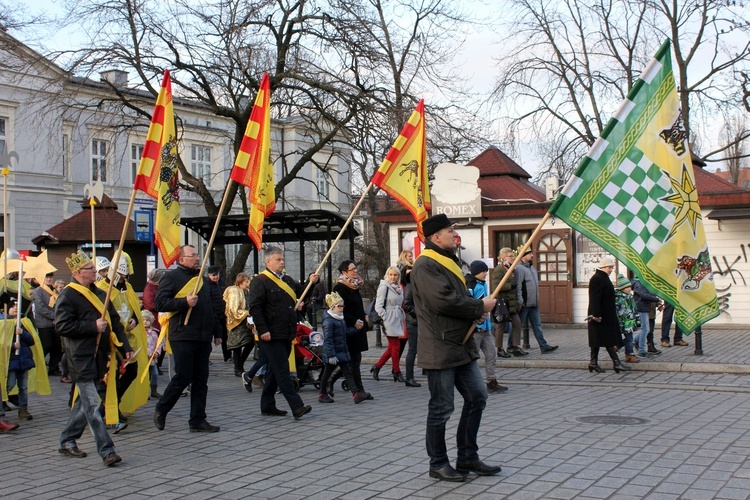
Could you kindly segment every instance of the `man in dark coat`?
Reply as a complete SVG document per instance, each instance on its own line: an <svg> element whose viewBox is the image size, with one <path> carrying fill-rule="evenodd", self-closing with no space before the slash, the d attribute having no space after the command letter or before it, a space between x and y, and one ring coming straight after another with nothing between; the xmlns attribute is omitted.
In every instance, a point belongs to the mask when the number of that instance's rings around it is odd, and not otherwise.
<svg viewBox="0 0 750 500"><path fill-rule="evenodd" d="M508 357L511 355L518 357L525 356L529 354L520 347L522 326L519 314L516 272L514 270L510 277L506 280L500 291L500 296L507 301L511 327L511 331L508 340L508 353L502 352L502 334L505 330L507 324L498 324L496 330L496 343L498 350L498 355L502 357ZM498 256L498 264L493 271L492 278L493 288L500 284L514 260L513 252L510 248L506 247L500 250Z"/></svg>
<svg viewBox="0 0 750 500"><path fill-rule="evenodd" d="M288 360L292 347L292 340L296 337L297 311L303 305L297 301L305 287L284 273L284 258L282 250L277 247L270 247L263 252L266 269L256 276L250 284L248 310L252 317L260 339L258 344L268 359L268 368L260 402L262 415L273 416L285 416L287 412L276 407L275 394L279 388L291 408L294 418L299 419L313 409L304 403L294 387L289 370ZM317 282L319 278L317 274L311 274L310 282Z"/></svg>
<svg viewBox="0 0 750 500"><path fill-rule="evenodd" d="M490 476L501 472L501 467L486 464L479 459L477 437L482 415L488 396L477 361L479 357L474 340L465 338L473 322L482 323L496 305L496 299L488 297L477 299L469 296L463 274L456 256L453 224L443 213L425 219L422 224L426 247L415 262L411 275L415 308L419 325L418 348L418 365L425 370L430 393L426 427L426 448L430 461L429 476L440 480L459 482L465 480L469 472ZM464 400L457 435L457 458L455 470L451 465L448 458L445 440L446 425L454 409L454 390L458 390Z"/></svg>
<svg viewBox="0 0 750 500"><path fill-rule="evenodd" d="M168 324L164 328L169 328L167 337L171 346L175 365L175 373L155 408L154 421L158 430L164 430L166 416L180 398L185 388L191 384L190 396L191 400L189 427L191 432L218 432L220 427L209 424L206 419L207 382L209 374L209 357L212 349L211 340L217 345L221 345L221 330L213 308L210 291L203 278L198 275L200 271L199 256L193 246L185 245L180 248L180 255L177 267L167 273L160 279L154 303L157 311L171 313ZM195 284L194 277L200 285L198 291L194 294ZM190 317L185 325L185 318L190 310Z"/></svg>
<svg viewBox="0 0 750 500"><path fill-rule="evenodd" d="M106 372L108 362L116 363L116 359L110 359L110 328L120 345L116 348L126 360L131 360L133 354L119 316L113 304L108 305L108 320L101 319L106 293L95 286L96 274L95 265L84 253L77 253L66 259L74 280L59 295L55 309L55 326L59 335L65 338L71 378L78 388L78 394L59 442L59 453L73 458L82 458L88 455L77 447L76 440L81 437L87 423L91 429L98 452L106 466L111 466L121 461L106 427L100 408L100 396L103 402L105 397L100 384Z"/></svg>
<svg viewBox="0 0 750 500"><path fill-rule="evenodd" d="M225 282L221 277L221 268L216 265L210 265L207 270L208 281L205 282L209 287L211 295L211 299L215 314L218 318L221 330L221 346L224 363L228 362L232 359L232 355L227 349L226 345L228 333L226 323L226 315L225 311L226 305L223 298L223 294L227 287ZM235 373L235 376L240 376L241 374Z"/></svg>
<svg viewBox="0 0 750 500"><path fill-rule="evenodd" d="M590 372L603 372L598 363L598 354L601 347L605 347L611 358L616 372L631 369L621 363L615 348L619 343L620 331L615 302L615 295L614 286L609 276L614 268L614 260L610 257L604 257L589 282L588 333L588 339L591 352L591 359L588 368Z"/></svg>

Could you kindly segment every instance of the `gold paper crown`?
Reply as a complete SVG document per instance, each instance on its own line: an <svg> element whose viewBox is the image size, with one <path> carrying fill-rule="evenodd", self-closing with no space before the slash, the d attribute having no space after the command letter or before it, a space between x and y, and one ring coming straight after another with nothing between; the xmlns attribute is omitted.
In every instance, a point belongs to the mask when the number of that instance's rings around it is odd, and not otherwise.
<svg viewBox="0 0 750 500"><path fill-rule="evenodd" d="M79 252L71 254L70 258L66 258L66 263L70 269L71 273L75 273L87 265L92 263L91 259L87 255L80 251Z"/></svg>
<svg viewBox="0 0 750 500"><path fill-rule="evenodd" d="M333 293L326 295L325 299L328 307L331 308L336 304L344 300L341 297L337 292L333 292Z"/></svg>

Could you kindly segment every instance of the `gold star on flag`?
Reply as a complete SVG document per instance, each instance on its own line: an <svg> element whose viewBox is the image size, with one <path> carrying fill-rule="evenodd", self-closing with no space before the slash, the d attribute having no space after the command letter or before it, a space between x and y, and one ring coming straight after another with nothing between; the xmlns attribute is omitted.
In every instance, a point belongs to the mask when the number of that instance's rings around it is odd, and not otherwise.
<svg viewBox="0 0 750 500"><path fill-rule="evenodd" d="M675 193L663 199L674 204L677 208L677 212L675 215L675 222L668 236L669 239L674 235L679 227L687 220L689 224L694 237L696 236L697 221L702 218L698 201L698 193L695 185L689 174L686 166L683 162L682 169L682 178L680 182L667 173Z"/></svg>

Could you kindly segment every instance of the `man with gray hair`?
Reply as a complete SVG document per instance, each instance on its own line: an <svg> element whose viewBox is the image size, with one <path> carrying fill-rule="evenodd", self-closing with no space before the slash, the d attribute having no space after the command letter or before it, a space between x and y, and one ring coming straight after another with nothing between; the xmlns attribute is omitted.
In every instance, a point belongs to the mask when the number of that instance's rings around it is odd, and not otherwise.
<svg viewBox="0 0 750 500"><path fill-rule="evenodd" d="M301 309L302 303L298 300L305 287L293 279L285 273L283 251L277 247L269 247L264 251L265 270L260 273L251 281L247 308L259 335L259 347L268 359L268 369L261 397L261 414L267 416L285 416L287 412L276 407L275 394L278 388L291 408L294 418L298 420L312 409L309 405L305 405L294 387L289 370L288 360L292 347L292 340L296 337L297 319L297 310ZM310 281L316 283L320 277L316 274L310 274Z"/></svg>

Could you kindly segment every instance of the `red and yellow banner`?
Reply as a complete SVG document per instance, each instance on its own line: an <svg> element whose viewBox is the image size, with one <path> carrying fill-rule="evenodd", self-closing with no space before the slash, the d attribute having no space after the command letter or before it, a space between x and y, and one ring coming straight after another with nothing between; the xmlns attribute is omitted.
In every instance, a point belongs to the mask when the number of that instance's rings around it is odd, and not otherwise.
<svg viewBox="0 0 750 500"><path fill-rule="evenodd" d="M421 226L421 222L428 217L431 206L431 199L429 190L426 158L424 108L424 99L420 101L373 178L372 182L383 190L411 212L415 219L420 239L424 240Z"/></svg>
<svg viewBox="0 0 750 500"><path fill-rule="evenodd" d="M273 213L276 205L275 192L275 184L273 166L270 160L270 84L268 75L264 73L249 120L231 175L231 179L247 187L250 210L248 235L259 250L262 244L262 231L265 218Z"/></svg>
<svg viewBox="0 0 750 500"><path fill-rule="evenodd" d="M177 159L178 158L170 75L169 71L165 70L160 91L157 100L148 133L146 142L136 178L134 188L143 192L157 200L155 228L155 241L162 255L164 264L167 268L179 257L180 237L180 206L179 201Z"/></svg>

